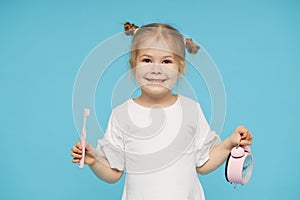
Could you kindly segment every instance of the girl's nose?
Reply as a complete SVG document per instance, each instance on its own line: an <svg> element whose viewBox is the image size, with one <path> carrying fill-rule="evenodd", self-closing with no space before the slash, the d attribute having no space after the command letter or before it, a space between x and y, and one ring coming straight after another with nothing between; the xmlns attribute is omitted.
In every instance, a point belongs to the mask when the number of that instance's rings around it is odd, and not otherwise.
<svg viewBox="0 0 300 200"><path fill-rule="evenodd" d="M158 75L162 73L159 71L152 71L151 74Z"/></svg>
<svg viewBox="0 0 300 200"><path fill-rule="evenodd" d="M158 75L161 74L161 66L159 64L155 64L152 66L151 73L152 74Z"/></svg>

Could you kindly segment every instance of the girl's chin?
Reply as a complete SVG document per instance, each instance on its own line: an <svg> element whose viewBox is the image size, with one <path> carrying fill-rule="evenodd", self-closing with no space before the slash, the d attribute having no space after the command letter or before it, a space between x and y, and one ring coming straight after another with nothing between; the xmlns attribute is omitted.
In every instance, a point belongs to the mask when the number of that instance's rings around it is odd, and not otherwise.
<svg viewBox="0 0 300 200"><path fill-rule="evenodd" d="M170 89L162 85L158 85L154 84L156 85L150 84L148 84L144 86L143 85L142 89L147 92L157 94L164 93L168 91L170 91Z"/></svg>

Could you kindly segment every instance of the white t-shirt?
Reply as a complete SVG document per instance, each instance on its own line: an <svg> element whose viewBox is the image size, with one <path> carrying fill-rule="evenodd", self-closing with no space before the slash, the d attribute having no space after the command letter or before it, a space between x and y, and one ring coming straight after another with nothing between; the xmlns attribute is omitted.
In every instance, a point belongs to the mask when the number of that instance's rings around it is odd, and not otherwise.
<svg viewBox="0 0 300 200"><path fill-rule="evenodd" d="M97 151L108 160L111 168L115 168L121 171L126 171L126 176L122 200L197 200L204 199L204 193L197 175L196 168L204 164L209 158L209 150L220 142L219 136L214 132L210 130L210 127L203 113L199 103L181 95L178 95L177 101L169 107L159 108L150 108L142 106L130 99L113 109L106 131L104 138L98 141Z"/></svg>

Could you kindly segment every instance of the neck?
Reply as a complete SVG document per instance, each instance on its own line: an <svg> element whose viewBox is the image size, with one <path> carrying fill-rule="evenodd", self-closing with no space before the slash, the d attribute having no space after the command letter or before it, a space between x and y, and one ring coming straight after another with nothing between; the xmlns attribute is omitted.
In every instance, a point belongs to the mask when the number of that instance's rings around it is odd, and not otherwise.
<svg viewBox="0 0 300 200"><path fill-rule="evenodd" d="M173 95L170 90L164 93L158 94L148 94L146 91L145 93L142 89L142 93L141 96L133 100L137 103L147 107L150 107L156 104L158 104L162 106L163 107L167 107L175 103L178 95Z"/></svg>

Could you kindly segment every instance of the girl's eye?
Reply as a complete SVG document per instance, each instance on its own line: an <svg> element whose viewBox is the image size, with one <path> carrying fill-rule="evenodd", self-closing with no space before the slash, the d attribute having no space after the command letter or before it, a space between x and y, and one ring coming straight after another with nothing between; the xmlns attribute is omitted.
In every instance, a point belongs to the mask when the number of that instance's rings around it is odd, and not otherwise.
<svg viewBox="0 0 300 200"><path fill-rule="evenodd" d="M142 60L142 62L149 63L151 63L151 60L147 58L146 58Z"/></svg>
<svg viewBox="0 0 300 200"><path fill-rule="evenodd" d="M163 63L166 64L171 64L173 62L170 60L164 60Z"/></svg>

